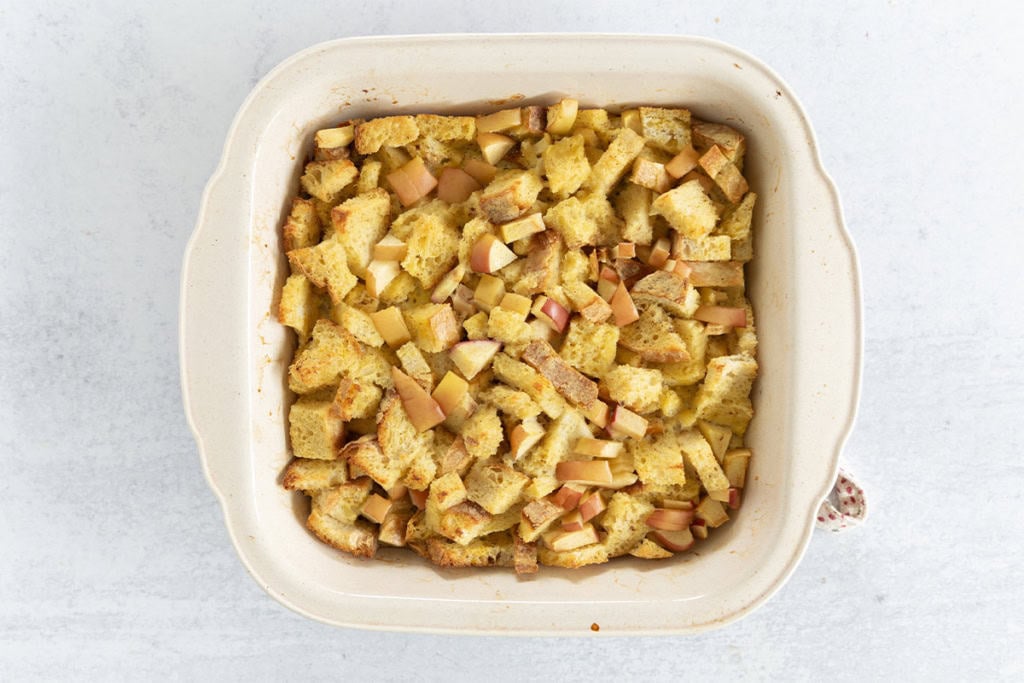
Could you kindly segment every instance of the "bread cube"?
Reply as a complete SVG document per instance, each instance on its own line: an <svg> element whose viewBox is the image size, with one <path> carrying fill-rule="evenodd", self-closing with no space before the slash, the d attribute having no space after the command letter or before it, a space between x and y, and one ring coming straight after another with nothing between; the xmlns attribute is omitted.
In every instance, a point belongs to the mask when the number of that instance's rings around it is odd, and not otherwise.
<svg viewBox="0 0 1024 683"><path fill-rule="evenodd" d="M476 131L476 121L474 116L446 116L426 114L414 116L420 138L430 138L445 142L456 141L470 142L475 139Z"/></svg>
<svg viewBox="0 0 1024 683"><path fill-rule="evenodd" d="M532 328L523 320L521 315L511 310L498 306L491 309L488 319L487 334L489 338L509 344L522 344L530 341L532 337Z"/></svg>
<svg viewBox="0 0 1024 683"><path fill-rule="evenodd" d="M591 433L582 415L574 409L567 409L550 424L544 438L519 462L520 470L534 477L552 477L558 463L567 458L572 452L572 447L580 437L590 437Z"/></svg>
<svg viewBox="0 0 1024 683"><path fill-rule="evenodd" d="M616 136L608 146L592 169L582 188L591 193L599 195L607 195L609 191L622 177L642 150L645 143L644 138L627 127L619 130Z"/></svg>
<svg viewBox="0 0 1024 683"><path fill-rule="evenodd" d="M373 119L360 124L356 127L355 136L355 147L357 152L364 155L375 153L383 147L399 147L413 142L420 133L414 116L392 116Z"/></svg>
<svg viewBox="0 0 1024 683"><path fill-rule="evenodd" d="M549 189L557 197L564 198L577 191L591 173L591 167L585 154L583 136L575 135L560 140L545 149L542 156Z"/></svg>
<svg viewBox="0 0 1024 683"><path fill-rule="evenodd" d="M285 469L282 485L287 490L300 490L306 492L311 492L334 487L345 483L347 479L347 462L341 459L329 460L294 458Z"/></svg>
<svg viewBox="0 0 1024 683"><path fill-rule="evenodd" d="M641 440L626 440L626 447L633 459L634 466L640 481L646 485L668 486L684 484L686 480L682 453L680 449L680 443L674 431L666 431Z"/></svg>
<svg viewBox="0 0 1024 683"><path fill-rule="evenodd" d="M619 342L622 346L639 354L643 360L658 363L674 363L685 362L690 358L684 341L675 331L673 321L659 305L648 305L643 311L637 321L621 328Z"/></svg>
<svg viewBox="0 0 1024 683"><path fill-rule="evenodd" d="M520 499L523 489L529 481L528 477L498 460L480 460L472 467L465 481L465 488L469 499L493 515L504 513Z"/></svg>
<svg viewBox="0 0 1024 683"><path fill-rule="evenodd" d="M617 344L620 340L620 328L610 324L591 322L587 320L574 318L570 323L568 332L559 353L568 363L581 372L592 377L600 377L610 369L615 360Z"/></svg>
<svg viewBox="0 0 1024 683"><path fill-rule="evenodd" d="M713 144L721 148L727 158L741 170L746 149L746 142L743 134L728 126L722 124L699 121L693 121L691 126L693 144L700 149L704 150L709 149Z"/></svg>
<svg viewBox="0 0 1024 683"><path fill-rule="evenodd" d="M691 239L703 238L710 234L718 221L718 211L697 179L683 183L675 188L658 196L651 204L651 214L662 216L682 235Z"/></svg>
<svg viewBox="0 0 1024 683"><path fill-rule="evenodd" d="M653 412L660 408L663 388L662 375L659 370L634 367L619 364L603 375L602 383L607 389L610 397L615 401L624 405L632 411L642 414Z"/></svg>
<svg viewBox="0 0 1024 683"><path fill-rule="evenodd" d="M314 161L307 164L304 173L300 179L301 186L308 194L324 202L332 202L358 177L358 172L352 161L345 159L335 159L337 160Z"/></svg>
<svg viewBox="0 0 1024 683"><path fill-rule="evenodd" d="M319 317L320 301L316 291L308 279L301 274L293 274L288 277L282 289L278 310L278 322L293 328L297 333L300 343L304 343L308 338L316 321Z"/></svg>
<svg viewBox="0 0 1024 683"><path fill-rule="evenodd" d="M463 545L435 537L426 540L428 558L435 564L441 567L461 568L466 567L509 567L513 565L514 551L511 534L494 534L483 538L477 538Z"/></svg>
<svg viewBox="0 0 1024 683"><path fill-rule="evenodd" d="M461 437L468 453L476 459L486 459L496 454L499 446L504 438L504 433L500 419L494 406L484 405L479 407L464 424L461 431Z"/></svg>
<svg viewBox="0 0 1024 683"><path fill-rule="evenodd" d="M388 192L378 188L347 200L332 210L331 217L334 238L344 247L347 257L347 264L352 272L361 278L365 278L367 266L371 259L373 246L383 238L387 231L390 220L391 202Z"/></svg>
<svg viewBox="0 0 1024 683"><path fill-rule="evenodd" d="M323 512L315 504L307 520L307 528L317 536L321 541L330 546L360 557L373 558L377 548L377 539L374 526L362 520L357 520L351 523L343 523Z"/></svg>
<svg viewBox="0 0 1024 683"><path fill-rule="evenodd" d="M521 277L514 283L513 288L516 293L523 295L530 295L548 292L551 297L559 285L560 279L559 275L563 252L562 241L554 230L546 230L535 234L530 239L528 252Z"/></svg>
<svg viewBox="0 0 1024 683"><path fill-rule="evenodd" d="M678 438L678 445L690 465L696 472L706 491L721 491L729 488L729 482L717 460L710 445L700 432L690 428L679 433Z"/></svg>
<svg viewBox="0 0 1024 683"><path fill-rule="evenodd" d="M627 184L615 197L615 208L624 220L622 231L622 239L640 244L650 244L653 240L653 229L654 223L651 217L651 206L653 195L652 190L633 184Z"/></svg>
<svg viewBox="0 0 1024 683"><path fill-rule="evenodd" d="M612 494L600 523L607 534L602 544L609 556L614 557L624 554L637 545L650 530L646 523L647 517L653 512L654 506L643 500L620 491Z"/></svg>
<svg viewBox="0 0 1024 683"><path fill-rule="evenodd" d="M608 550L604 545L597 543L566 551L555 551L543 546L538 546L538 560L542 565L565 568L577 568L590 565L604 563L609 560Z"/></svg>
<svg viewBox="0 0 1024 683"><path fill-rule="evenodd" d="M333 321L340 325L354 337L362 343L372 347L381 347L384 343L384 339L380 334L368 312L344 303L340 303L333 307L331 316Z"/></svg>
<svg viewBox="0 0 1024 683"><path fill-rule="evenodd" d="M333 401L333 412L342 420L346 422L356 419L370 418L375 415L383 394L382 389L369 381L364 379L354 379L345 377L341 379Z"/></svg>
<svg viewBox="0 0 1024 683"><path fill-rule="evenodd" d="M402 366L402 370L419 384L429 393L434 390L434 376L430 365L419 348L413 341L404 344L397 349L396 354Z"/></svg>
<svg viewBox="0 0 1024 683"><path fill-rule="evenodd" d="M295 393L306 394L326 386L334 385L342 375L351 373L362 366L364 353L363 348L355 338L341 327L327 320L320 319L314 326L309 343L298 351L292 364L289 369L289 388Z"/></svg>
<svg viewBox="0 0 1024 683"><path fill-rule="evenodd" d="M320 223L316 210L312 201L296 197L293 201L290 213L283 230L283 245L286 252L296 249L314 246L320 241L321 233Z"/></svg>
<svg viewBox="0 0 1024 683"><path fill-rule="evenodd" d="M685 109L673 109L653 107L638 107L639 115L642 134L649 144L670 154L675 155L691 145L691 116L689 111Z"/></svg>
<svg viewBox="0 0 1024 683"><path fill-rule="evenodd" d="M511 170L500 172L495 178L482 192L479 200L481 213L491 222L496 224L510 221L524 214L535 202L543 184L539 176L529 171Z"/></svg>
<svg viewBox="0 0 1024 683"><path fill-rule="evenodd" d="M667 311L679 317L688 318L692 317L700 303L699 292L684 278L673 272L665 271L657 271L644 277L633 286L631 293L633 299L638 305L649 304L656 304L662 307Z"/></svg>
<svg viewBox="0 0 1024 683"><path fill-rule="evenodd" d="M333 239L328 239L315 246L291 250L287 255L293 270L301 273L311 282L318 287L327 289L333 303L342 302L345 296L357 283L357 279L348 268L346 252L341 244Z"/></svg>
<svg viewBox="0 0 1024 683"><path fill-rule="evenodd" d="M358 518L362 506L369 496L372 488L372 482L366 476L358 479L329 488L316 491L312 497L312 508L342 523L351 524Z"/></svg>
<svg viewBox="0 0 1024 683"><path fill-rule="evenodd" d="M480 395L481 400L493 406L498 410L508 416L520 421L538 416L541 412L540 406L526 393L512 388L503 384L495 384L484 390Z"/></svg>
<svg viewBox="0 0 1024 683"><path fill-rule="evenodd" d="M424 351L434 353L445 351L460 340L459 326L450 303L438 304L429 303L405 309L404 316L409 329L417 346Z"/></svg>
<svg viewBox="0 0 1024 683"><path fill-rule="evenodd" d="M356 190L357 195L365 194L377 189L380 185L380 179L383 167L380 161L373 159L365 159L360 169Z"/></svg>
<svg viewBox="0 0 1024 683"><path fill-rule="evenodd" d="M541 408L546 415L551 418L556 418L562 414L567 407L564 399L560 396L551 382L529 366L516 360L504 353L498 353L492 363L492 368L497 379L528 394Z"/></svg>
<svg viewBox="0 0 1024 683"><path fill-rule="evenodd" d="M437 283L455 264L458 258L460 235L450 217L440 217L434 214L422 214L412 224L407 237L408 253L401 263L402 268L416 279L425 291L430 291Z"/></svg>

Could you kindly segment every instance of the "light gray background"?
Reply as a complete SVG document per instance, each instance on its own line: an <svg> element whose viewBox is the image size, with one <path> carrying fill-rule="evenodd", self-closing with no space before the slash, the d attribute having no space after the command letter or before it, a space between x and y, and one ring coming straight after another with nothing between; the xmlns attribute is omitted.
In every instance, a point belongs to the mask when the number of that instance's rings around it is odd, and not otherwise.
<svg viewBox="0 0 1024 683"><path fill-rule="evenodd" d="M747 3L595 2L558 8L559 3L415 2L189 2L0 3L0 453L0 678L342 678L456 680L479 678L690 678L1008 678L1024 676L1022 462L1020 430L1024 393L1022 282L1022 13L1017 3L872 3L745 7ZM182 252L232 117L253 83L283 58L315 42L351 34L543 30L693 33L726 40L762 58L794 86L816 127L826 167L837 181L863 270L866 334L863 401L846 460L868 487L873 514L867 527L838 537L818 532L794 578L762 610L728 628L693 638L519 640L366 633L327 627L291 613L263 594L235 557L181 411L177 358L178 277Z"/></svg>

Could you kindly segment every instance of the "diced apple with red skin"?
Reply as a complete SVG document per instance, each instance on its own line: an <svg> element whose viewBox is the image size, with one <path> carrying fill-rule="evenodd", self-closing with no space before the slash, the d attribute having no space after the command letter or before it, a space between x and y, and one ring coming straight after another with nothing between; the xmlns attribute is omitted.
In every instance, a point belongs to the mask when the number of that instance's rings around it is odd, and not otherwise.
<svg viewBox="0 0 1024 683"><path fill-rule="evenodd" d="M497 174L497 168L491 164L482 160L470 158L463 162L463 170L472 177L482 186L489 184Z"/></svg>
<svg viewBox="0 0 1024 683"><path fill-rule="evenodd" d="M691 525L690 530L693 535L695 539L703 540L707 539L708 535L708 530L707 526L702 523L700 524L695 524Z"/></svg>
<svg viewBox="0 0 1024 683"><path fill-rule="evenodd" d="M461 169L447 166L440 174L437 187L437 197L442 200L451 204L461 203L467 200L472 193L483 187L472 175Z"/></svg>
<svg viewBox="0 0 1024 683"><path fill-rule="evenodd" d="M393 306L369 314L377 330L391 348L397 348L410 341L411 336L401 312Z"/></svg>
<svg viewBox="0 0 1024 683"><path fill-rule="evenodd" d="M378 524L382 522L393 505L391 501L375 493L370 495L361 508L361 514L371 521Z"/></svg>
<svg viewBox="0 0 1024 683"><path fill-rule="evenodd" d="M723 469L730 483L731 487L738 488L744 488L745 482L746 474L751 453L750 449L736 449L726 452L723 461Z"/></svg>
<svg viewBox="0 0 1024 683"><path fill-rule="evenodd" d="M728 507L733 510L739 509L741 504L741 490L731 486L728 490L729 495L727 503Z"/></svg>
<svg viewBox="0 0 1024 683"><path fill-rule="evenodd" d="M393 235L389 234L383 238L373 247L372 258L378 261L400 261L406 257L408 249L407 244Z"/></svg>
<svg viewBox="0 0 1024 683"><path fill-rule="evenodd" d="M537 212L504 224L499 228L502 240L506 243L510 243L524 238L537 233L543 232L546 228L541 212Z"/></svg>
<svg viewBox="0 0 1024 683"><path fill-rule="evenodd" d="M648 423L646 419L629 410L621 405L617 405L608 424L607 429L612 436L618 438L623 438L627 437L637 439L642 439L646 434Z"/></svg>
<svg viewBox="0 0 1024 683"><path fill-rule="evenodd" d="M403 206L410 206L426 196L437 186L438 182L425 166L421 158L415 157L397 170L387 175L387 179Z"/></svg>
<svg viewBox="0 0 1024 683"><path fill-rule="evenodd" d="M739 308L716 306L702 306L698 307L694 313L693 318L706 323L725 325L733 327L746 327L747 323L746 318L746 310L743 308Z"/></svg>
<svg viewBox="0 0 1024 683"><path fill-rule="evenodd" d="M552 503L567 510L575 509L586 491L586 487L580 484L568 483L560 488L557 492L552 495L550 499Z"/></svg>
<svg viewBox="0 0 1024 683"><path fill-rule="evenodd" d="M547 298L541 307L541 312L545 317L539 318L548 322L554 331L560 334L564 332L568 324L570 316L570 311L553 299Z"/></svg>
<svg viewBox="0 0 1024 683"><path fill-rule="evenodd" d="M650 537L657 543L667 550L674 552L682 552L690 549L694 544L694 540L693 535L689 528L682 530L658 530L651 532Z"/></svg>
<svg viewBox="0 0 1024 683"><path fill-rule="evenodd" d="M573 448L573 452L579 454L597 458L609 459L617 457L623 452L623 445L621 442L583 437L576 442Z"/></svg>
<svg viewBox="0 0 1024 683"><path fill-rule="evenodd" d="M449 352L451 360L466 379L471 380L491 362L501 347L501 343L493 340L472 340L455 344Z"/></svg>
<svg viewBox="0 0 1024 683"><path fill-rule="evenodd" d="M485 234L472 246L470 254L470 266L473 271L479 273L494 273L508 265L517 259L517 255L494 235L490 234Z"/></svg>
<svg viewBox="0 0 1024 683"><path fill-rule="evenodd" d="M468 393L468 382L449 370L445 375L434 390L431 396L441 408L445 416L449 416L460 406Z"/></svg>
<svg viewBox="0 0 1024 683"><path fill-rule="evenodd" d="M627 325L639 319L639 314L633 301L623 282L619 282L614 293L611 297L609 303L612 309L614 324L620 327Z"/></svg>
<svg viewBox="0 0 1024 683"><path fill-rule="evenodd" d="M725 523L729 518L721 502L715 500L709 496L702 500L695 510L697 518L701 520L709 526L715 528Z"/></svg>
<svg viewBox="0 0 1024 683"><path fill-rule="evenodd" d="M545 542L551 550L558 552L571 550L588 545L599 542L600 539L595 528L590 524L586 524L582 529L575 531L564 531L544 536Z"/></svg>
<svg viewBox="0 0 1024 683"><path fill-rule="evenodd" d="M493 165L502 159L515 144L515 140L507 136L496 133L482 132L477 134L477 142L480 148L482 156L487 163Z"/></svg>
<svg viewBox="0 0 1024 683"><path fill-rule="evenodd" d="M439 404L414 380L396 367L391 367L392 378L406 412L411 422L418 432L422 432L436 426L445 420L445 415Z"/></svg>
<svg viewBox="0 0 1024 683"><path fill-rule="evenodd" d="M465 268L462 264L458 264L452 270L445 274L433 289L430 299L432 303L442 303L454 294L465 275Z"/></svg>
<svg viewBox="0 0 1024 683"><path fill-rule="evenodd" d="M648 516L646 521L647 525L655 529L672 531L688 529L694 518L695 514L692 510L657 508Z"/></svg>
<svg viewBox="0 0 1024 683"><path fill-rule="evenodd" d="M582 522L588 522L606 509L605 501L598 491L595 491L581 499L578 509L581 517Z"/></svg>
<svg viewBox="0 0 1024 683"><path fill-rule="evenodd" d="M616 259L634 258L636 254L636 245L632 242L621 242L615 248L615 252L614 254Z"/></svg>
<svg viewBox="0 0 1024 683"><path fill-rule="evenodd" d="M563 531L577 531L583 529L584 523L580 510L576 510L569 513L562 518L562 522L561 524Z"/></svg>
<svg viewBox="0 0 1024 683"><path fill-rule="evenodd" d="M401 272L400 264L396 261L390 260L385 261L373 260L367 266L365 279L367 291L373 298L378 298L384 290Z"/></svg>
<svg viewBox="0 0 1024 683"><path fill-rule="evenodd" d="M611 484L613 480L612 473L608 461L604 460L593 460L591 461L579 461L561 462L556 465L556 477L559 481L593 485L599 486Z"/></svg>
<svg viewBox="0 0 1024 683"><path fill-rule="evenodd" d="M520 459L534 446L542 439L546 432L542 426L537 422L536 418L527 418L521 423L514 426L509 435L510 453L514 461Z"/></svg>
<svg viewBox="0 0 1024 683"><path fill-rule="evenodd" d="M453 309L461 315L467 317L473 315L477 310L474 301L474 291L463 284L459 284L451 297Z"/></svg>

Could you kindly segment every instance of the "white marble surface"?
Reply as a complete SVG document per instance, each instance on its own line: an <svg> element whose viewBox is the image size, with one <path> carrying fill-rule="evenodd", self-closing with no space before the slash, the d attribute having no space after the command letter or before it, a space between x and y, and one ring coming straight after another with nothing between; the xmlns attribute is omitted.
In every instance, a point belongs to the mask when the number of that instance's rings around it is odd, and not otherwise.
<svg viewBox="0 0 1024 683"><path fill-rule="evenodd" d="M555 3L465 3L197 2L4 3L0 8L0 224L4 262L0 275L0 595L0 679L71 678L383 679L568 678L739 678L749 679L1016 678L1024 677L1022 461L1020 428L1024 400L1022 238L1022 11L1016 3L859 3L830 11L832 4L748 9L746 3L594 2L558 8ZM866 311L866 362L861 413L846 459L868 485L874 513L867 527L839 537L818 533L793 579L769 604L738 625L690 639L517 640L364 633L313 623L275 604L249 579L232 550L182 414L177 371L176 313L180 259L205 181L213 170L231 117L254 82L282 58L316 41L364 33L545 30L698 33L732 42L769 62L799 93L819 135L824 162L842 192L848 224L860 250Z"/></svg>

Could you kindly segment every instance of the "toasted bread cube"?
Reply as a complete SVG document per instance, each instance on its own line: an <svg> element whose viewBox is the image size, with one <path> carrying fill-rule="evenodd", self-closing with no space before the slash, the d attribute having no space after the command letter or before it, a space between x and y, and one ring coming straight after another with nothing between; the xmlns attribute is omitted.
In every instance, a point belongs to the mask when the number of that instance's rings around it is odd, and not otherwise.
<svg viewBox="0 0 1024 683"><path fill-rule="evenodd" d="M634 466L641 482L647 485L663 486L682 485L686 480L680 441L673 431L667 431L660 434L649 436L642 440L627 440L626 445L633 459Z"/></svg>
<svg viewBox="0 0 1024 683"><path fill-rule="evenodd" d="M712 235L696 239L676 234L673 251L683 261L719 261L742 260L739 256L734 256L732 252L732 240L726 235Z"/></svg>
<svg viewBox="0 0 1024 683"><path fill-rule="evenodd" d="M692 121L692 133L693 143L701 149L707 149L714 145L719 146L729 160L742 170L743 160L746 149L746 143L744 135L727 125L697 121Z"/></svg>
<svg viewBox="0 0 1024 683"><path fill-rule="evenodd" d="M359 173L356 190L356 195L366 194L376 189L380 186L380 179L383 168L383 164L379 161L374 159L365 159L362 164Z"/></svg>
<svg viewBox="0 0 1024 683"><path fill-rule="evenodd" d="M645 537L639 544L629 551L629 555L642 559L664 559L673 557L673 552L663 549L660 545Z"/></svg>
<svg viewBox="0 0 1024 683"><path fill-rule="evenodd" d="M651 213L662 216L682 235L691 239L698 239L708 236L715 227L718 220L717 210L699 182L694 180L683 183L675 188L658 196L651 204Z"/></svg>
<svg viewBox="0 0 1024 683"><path fill-rule="evenodd" d="M525 542L534 542L546 531L565 513L564 509L545 498L539 498L533 500L522 509L522 520L519 527L519 535Z"/></svg>
<svg viewBox="0 0 1024 683"><path fill-rule="evenodd" d="M535 202L543 184L539 176L529 171L511 170L500 172L495 178L482 192L479 200L481 213L490 221L497 224L510 221L524 214Z"/></svg>
<svg viewBox="0 0 1024 683"><path fill-rule="evenodd" d="M691 145L691 116L689 111L685 109L672 109L652 107L639 107L639 113L640 123L642 134L652 146L674 155Z"/></svg>
<svg viewBox="0 0 1024 683"><path fill-rule="evenodd" d="M369 313L345 303L340 303L333 307L331 316L333 321L340 325L361 342L371 347L379 347L384 344L384 340Z"/></svg>
<svg viewBox="0 0 1024 683"><path fill-rule="evenodd" d="M494 406L488 405L483 405L465 422L461 431L461 435L466 451L476 459L485 459L495 455L504 437L504 433L500 419Z"/></svg>
<svg viewBox="0 0 1024 683"><path fill-rule="evenodd" d="M557 197L564 198L576 192L591 173L591 167L585 153L583 137L579 135L574 135L562 139L545 149L542 156L549 189Z"/></svg>
<svg viewBox="0 0 1024 683"><path fill-rule="evenodd" d="M491 309L487 326L487 337L508 344L521 344L529 342L532 337L532 328L523 320L523 316L516 312L500 306Z"/></svg>
<svg viewBox="0 0 1024 683"><path fill-rule="evenodd" d="M379 479L365 464L360 466L385 489L391 489L408 469L415 464L418 476L411 480L405 480L406 485L417 490L424 490L436 472L433 459L433 434L431 430L419 432L409 418L401 401L394 395L388 395L381 406L377 435L381 457L380 461L373 463L383 479ZM350 455L350 462L354 461Z"/></svg>
<svg viewBox="0 0 1024 683"><path fill-rule="evenodd" d="M390 218L391 202L387 191L378 188L347 200L332 210L331 219L335 238L345 249L349 269L359 277L364 277L371 259L373 246L382 239L387 231Z"/></svg>
<svg viewBox="0 0 1024 683"><path fill-rule="evenodd" d="M321 231L319 219L313 203L309 200L296 197L293 201L291 210L283 230L283 238L284 248L286 252L296 249L314 246L320 241Z"/></svg>
<svg viewBox="0 0 1024 683"><path fill-rule="evenodd" d="M289 388L296 393L305 394L336 383L341 375L351 373L362 366L365 361L363 348L355 338L341 327L327 320L320 319L314 326L310 341L298 351L289 370Z"/></svg>
<svg viewBox="0 0 1024 683"><path fill-rule="evenodd" d="M669 312L680 317L691 318L700 304L700 294L685 278L681 277L674 272L662 271L657 271L644 277L633 286L631 294L637 304L651 303L659 305Z"/></svg>
<svg viewBox="0 0 1024 683"><path fill-rule="evenodd" d="M307 279L318 287L326 288L333 303L340 303L358 281L348 268L345 250L339 242L329 238L316 246L292 250L287 255L293 269L303 274Z"/></svg>
<svg viewBox="0 0 1024 683"><path fill-rule="evenodd" d="M579 438L592 436L582 415L574 409L567 409L549 425L546 436L517 464L522 471L534 477L549 477L554 476L557 464L571 455L573 446Z"/></svg>
<svg viewBox="0 0 1024 683"><path fill-rule="evenodd" d="M463 323L463 327L466 331L468 340L478 340L487 338L487 333L488 317L487 313L479 312L466 319Z"/></svg>
<svg viewBox="0 0 1024 683"><path fill-rule="evenodd" d="M324 202L333 202L340 193L358 177L358 171L351 160L345 159L334 159L336 160L314 161L307 164L303 175L300 180L303 189L310 195Z"/></svg>
<svg viewBox="0 0 1024 683"><path fill-rule="evenodd" d="M341 459L329 460L294 458L285 469L283 480L283 487L287 490L300 490L306 492L311 492L338 486L345 483L347 479L347 462Z"/></svg>
<svg viewBox="0 0 1024 683"><path fill-rule="evenodd" d="M600 522L607 534L602 544L612 557L624 554L637 545L650 529L646 526L646 519L655 508L652 504L623 492L616 492L609 500L603 517Z"/></svg>
<svg viewBox="0 0 1024 683"><path fill-rule="evenodd" d="M457 262L460 236L450 217L444 218L431 214L423 214L412 223L407 240L408 253L401 263L403 269L411 275L429 292L437 283Z"/></svg>
<svg viewBox="0 0 1024 683"><path fill-rule="evenodd" d="M564 284L564 290L575 310L579 312L582 318L593 323L603 323L612 315L612 310L609 304L592 289L580 281L572 281Z"/></svg>
<svg viewBox="0 0 1024 683"><path fill-rule="evenodd" d="M356 419L370 418L375 415L383 394L382 389L369 381L362 379L357 380L345 377L341 380L333 401L332 411L338 418L346 422Z"/></svg>
<svg viewBox="0 0 1024 683"><path fill-rule="evenodd" d="M427 556L435 564L442 567L462 568L467 567L513 567L514 557L514 549L511 536L506 534L493 534L483 538L477 538L463 545L435 537L427 540Z"/></svg>
<svg viewBox="0 0 1024 683"><path fill-rule="evenodd" d="M664 164L648 159L641 155L634 162L631 173L629 178L630 182L654 191L659 194L665 192L671 187L672 179L667 172Z"/></svg>
<svg viewBox="0 0 1024 683"><path fill-rule="evenodd" d="M588 280L597 279L590 277L590 262L586 255L579 251L569 251L563 256L560 275L563 286L571 282L575 282L584 283Z"/></svg>
<svg viewBox="0 0 1024 683"><path fill-rule="evenodd" d="M548 417L556 418L562 414L567 407L565 402L548 379L529 366L512 358L504 353L499 353L494 358L492 366L496 378L503 382L528 394L541 408Z"/></svg>
<svg viewBox="0 0 1024 683"><path fill-rule="evenodd" d="M650 244L653 238L653 221L651 217L651 206L653 194L649 189L633 184L628 184L615 196L615 207L625 222L622 231L622 239L641 244Z"/></svg>
<svg viewBox="0 0 1024 683"><path fill-rule="evenodd" d="M307 520L307 527L322 541L330 546L357 556L370 558L374 557L377 547L377 540L373 524L360 520L349 523L343 523L314 506Z"/></svg>
<svg viewBox="0 0 1024 683"><path fill-rule="evenodd" d="M372 154L379 151L383 147L399 147L413 142L419 136L419 130L414 116L393 116L377 118L358 125L355 132L355 149L360 154Z"/></svg>
<svg viewBox="0 0 1024 683"><path fill-rule="evenodd" d="M496 515L506 511L519 500L524 488L529 481L528 477L499 461L491 460L480 460L472 467L465 481L465 487L468 498L490 513Z"/></svg>
<svg viewBox="0 0 1024 683"><path fill-rule="evenodd" d="M579 568L585 566L604 563L610 559L606 547L599 543L595 543L570 550L562 551L556 551L544 546L538 546L538 560L542 565L565 568Z"/></svg>
<svg viewBox="0 0 1024 683"><path fill-rule="evenodd" d="M562 241L555 230L546 230L531 236L528 252L522 274L513 287L516 293L524 295L530 295L547 292L553 297L559 283L559 271L562 260Z"/></svg>
<svg viewBox="0 0 1024 683"><path fill-rule="evenodd" d="M590 174L583 185L583 189L596 195L606 195L609 191L622 177L644 147L644 138L630 129L626 128L619 130L617 135L608 146L592 169Z"/></svg>
<svg viewBox="0 0 1024 683"><path fill-rule="evenodd" d="M362 477L327 489L315 491L312 496L312 508L342 523L350 524L358 518L360 510L370 494L372 487L372 481L366 477Z"/></svg>
<svg viewBox="0 0 1024 683"><path fill-rule="evenodd" d="M475 117L467 116L445 116L424 114L414 116L420 138L430 138L444 142L457 141L469 142L473 140L476 134L476 124Z"/></svg>
<svg viewBox="0 0 1024 683"><path fill-rule="evenodd" d="M635 412L642 414L653 412L659 408L663 391L662 373L658 370L633 367L625 365L620 365L613 368L604 375L602 382L607 389L612 400L621 403Z"/></svg>
<svg viewBox="0 0 1024 683"><path fill-rule="evenodd" d="M581 372L592 377L600 377L611 367L615 359L617 345L620 339L620 329L614 325L603 323L595 323L581 319L573 319L570 323L568 332L560 352L561 356L571 365Z"/></svg>
<svg viewBox="0 0 1024 683"><path fill-rule="evenodd" d="M503 384L495 384L482 391L479 398L483 401L490 404L506 415L521 421L536 417L541 413L540 407L527 393L512 388Z"/></svg>
<svg viewBox="0 0 1024 683"><path fill-rule="evenodd" d="M672 363L685 362L690 358L684 341L676 332L672 320L659 305L649 305L643 312L637 321L621 328L619 343L624 347L638 353L643 360L659 363Z"/></svg>
<svg viewBox="0 0 1024 683"><path fill-rule="evenodd" d="M460 476L455 472L449 472L434 480L430 485L430 496L441 510L446 510L467 500L467 490Z"/></svg>
<svg viewBox="0 0 1024 683"><path fill-rule="evenodd" d="M460 337L459 326L450 303L438 304L428 303L406 309L404 314L408 327L417 346L425 352L436 353L446 350L456 343Z"/></svg>
<svg viewBox="0 0 1024 683"><path fill-rule="evenodd" d="M679 445L689 464L693 467L706 491L719 491L729 488L729 482L721 468L709 444L699 431L690 429L682 432L678 435Z"/></svg>
<svg viewBox="0 0 1024 683"><path fill-rule="evenodd" d="M403 371L418 383L428 393L433 391L434 383L434 378L431 367L416 344L410 341L401 346L396 350L396 354L402 366Z"/></svg>
<svg viewBox="0 0 1024 683"><path fill-rule="evenodd" d="M298 335L300 343L304 343L310 334L319 314L319 301L313 286L306 277L300 274L293 274L288 277L282 289L278 310L278 322L293 328Z"/></svg>
<svg viewBox="0 0 1024 683"><path fill-rule="evenodd" d="M712 145L710 149L700 158L699 163L705 171L714 181L728 201L732 204L738 204L749 188L747 182L738 168L728 158L717 145Z"/></svg>
<svg viewBox="0 0 1024 683"><path fill-rule="evenodd" d="M540 340L533 340L527 346L522 355L523 360L548 379L559 393L572 403L579 405L589 405L598 399L598 388L596 384L577 370L557 353L548 343Z"/></svg>

